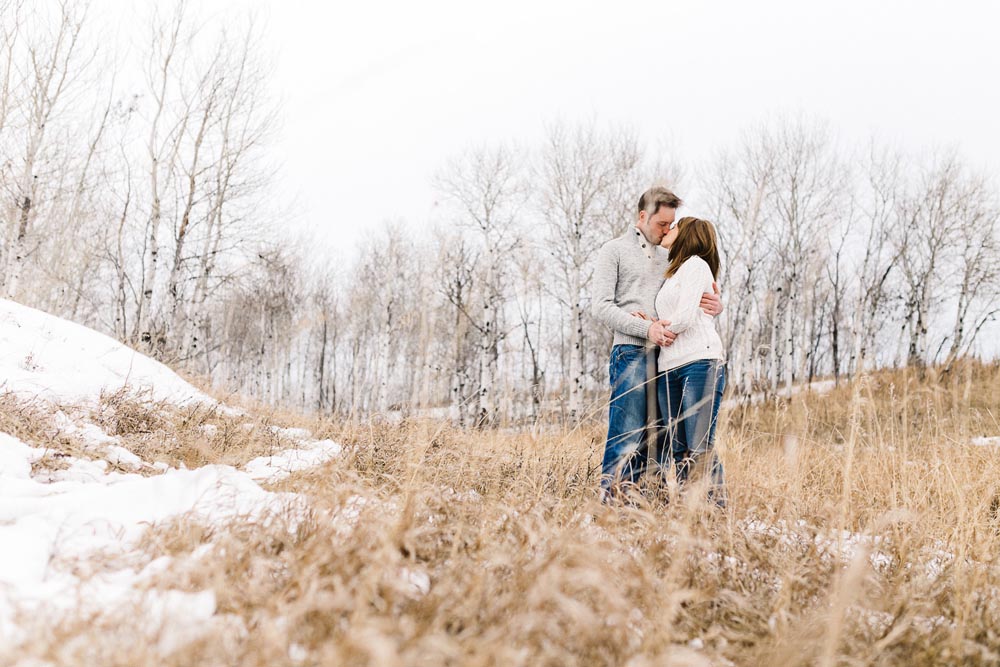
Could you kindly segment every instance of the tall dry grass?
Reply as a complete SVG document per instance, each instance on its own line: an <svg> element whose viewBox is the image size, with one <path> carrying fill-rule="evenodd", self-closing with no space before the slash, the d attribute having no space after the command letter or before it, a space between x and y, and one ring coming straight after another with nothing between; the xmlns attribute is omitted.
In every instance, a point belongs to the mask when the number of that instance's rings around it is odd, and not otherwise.
<svg viewBox="0 0 1000 667"><path fill-rule="evenodd" d="M413 420L399 425L312 423L313 432L351 445L337 461L294 475L272 488L303 493L311 504L307 515L278 515L266 526L244 523L215 529L184 520L152 528L143 545L148 559L165 554L178 557L154 586L215 591L224 625L169 656L120 640L139 620L126 617L65 624L33 645L33 656L55 664L164 665L729 665L1000 665L1000 518L1000 448L971 446L973 436L1000 435L1000 367L970 365L948 375L922 379L910 371L876 374L820 395L805 392L790 400L727 408L717 438L727 474L730 508L718 512L693 494L651 493L629 505L602 507L595 491L604 434L600 420L568 432L460 431L440 423ZM198 547L211 549L209 557L185 558Z"/></svg>

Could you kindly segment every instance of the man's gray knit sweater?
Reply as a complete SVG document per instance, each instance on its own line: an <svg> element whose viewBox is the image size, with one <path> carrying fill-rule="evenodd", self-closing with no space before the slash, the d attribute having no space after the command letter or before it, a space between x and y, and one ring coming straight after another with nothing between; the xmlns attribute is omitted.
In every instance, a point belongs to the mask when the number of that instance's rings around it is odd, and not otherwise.
<svg viewBox="0 0 1000 667"><path fill-rule="evenodd" d="M647 338L650 322L629 314L639 310L656 319L654 303L658 291L663 282L666 268L669 262L669 254L667 250L650 243L638 229L633 227L623 235L608 242L600 249L594 269L592 314L614 332L614 345L651 345Z"/></svg>

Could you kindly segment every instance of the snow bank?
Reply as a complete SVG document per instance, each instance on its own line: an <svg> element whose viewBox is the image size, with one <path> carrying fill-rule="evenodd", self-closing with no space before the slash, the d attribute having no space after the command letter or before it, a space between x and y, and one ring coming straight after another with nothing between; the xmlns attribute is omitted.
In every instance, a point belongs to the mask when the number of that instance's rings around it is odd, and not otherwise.
<svg viewBox="0 0 1000 667"><path fill-rule="evenodd" d="M336 457L342 450L342 446L330 440L325 440L312 443L303 443L303 448L285 450L275 455L256 458L245 465L244 470L254 480L270 482L281 480L294 472L310 468L326 462Z"/></svg>
<svg viewBox="0 0 1000 667"><path fill-rule="evenodd" d="M79 424L60 410L53 417L54 424L61 431L67 434L75 436L81 440L84 446L97 452L110 463L128 468L138 469L146 466L145 462L130 451L121 446L119 438L107 434L98 425L85 421Z"/></svg>
<svg viewBox="0 0 1000 667"><path fill-rule="evenodd" d="M149 526L185 515L215 525L236 519L256 521L267 511L282 512L303 510L305 501L297 494L265 492L249 475L227 466L212 465L193 470L168 470L161 475L146 478L136 474L104 473L96 462L73 460L57 481L45 484L31 477L32 462L42 458L47 452L27 445L6 434L0 433L0 542L5 548L0 550L0 644L19 641L23 634L16 621L18 609L36 618L39 613L77 610L111 612L126 604L150 615L147 621L158 630L169 625L171 636L188 637L188 623L209 618L216 612L212 593L187 594L174 591L140 591L136 589L151 573L124 570L87 575L84 561L97 553L126 554ZM164 614L185 619L165 621Z"/></svg>
<svg viewBox="0 0 1000 667"><path fill-rule="evenodd" d="M275 435L295 441L296 448L251 461L243 470L214 464L191 470L169 468L166 464L145 462L86 418L87 410L55 410L52 419L55 430L70 435L106 460L89 460L31 446L3 432L0 437L0 649L15 647L30 636L31 631L66 619L123 618L147 632L146 638L164 654L229 621L217 612L214 593L159 590L147 584L171 565L171 558L159 558L140 570L129 569L126 557L109 568L99 556L128 556L148 527L182 517L216 526L233 521L259 523L274 515L297 517L306 512L306 499L299 494L266 492L257 481L274 481L337 456L342 446L329 440L311 441L305 429L274 429ZM159 402L218 404L165 366L91 329L0 299L0 392L13 392L19 399L82 407L95 406L102 392L110 394L126 387ZM416 574L409 579L415 590L425 590L424 579ZM43 459L58 461L57 470L46 464L33 472L33 465ZM127 472L109 470L109 461ZM147 477L136 471L162 473Z"/></svg>
<svg viewBox="0 0 1000 667"><path fill-rule="evenodd" d="M212 399L186 382L166 366L91 329L7 300L0 299L0 391L10 391L23 398L39 398L56 403L92 403L102 392L115 392L126 386L135 390L148 391L153 400L185 404L195 402L215 403Z"/></svg>

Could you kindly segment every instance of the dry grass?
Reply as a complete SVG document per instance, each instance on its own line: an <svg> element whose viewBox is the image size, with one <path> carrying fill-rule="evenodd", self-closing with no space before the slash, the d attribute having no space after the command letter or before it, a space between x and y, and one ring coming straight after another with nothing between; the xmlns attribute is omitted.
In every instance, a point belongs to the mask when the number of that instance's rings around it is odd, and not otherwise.
<svg viewBox="0 0 1000 667"><path fill-rule="evenodd" d="M311 506L308 516L277 516L266 526L243 523L220 529L179 521L152 529L143 545L148 558L166 554L179 557L156 585L216 593L222 628L166 657L122 640L137 619L67 624L35 643L36 656L58 664L151 665L649 665L1000 665L1000 519L1000 449L967 444L975 436L1000 435L1000 367L969 366L950 376L923 380L908 372L880 374L821 395L804 394L787 401L729 409L718 438L727 472L731 509L715 511L691 496L653 495L628 507L603 508L594 497L605 425L597 422L567 433L465 432L434 422L358 425L311 424L315 434L353 445L333 463L294 475L273 487L305 494ZM174 454L190 464L247 457L263 443L229 448L179 435L175 445L211 451ZM209 557L183 558L202 545L211 545ZM228 418L213 414L205 422L222 426ZM429 578L429 590L420 590L420 575Z"/></svg>
<svg viewBox="0 0 1000 667"><path fill-rule="evenodd" d="M100 458L99 454L76 435L68 433L58 427L54 420L54 415L58 408L42 402L22 400L10 392L0 393L0 433L5 433L33 446L44 450L43 456L32 463L32 474L38 476L68 468L67 460L71 457L86 459Z"/></svg>
<svg viewBox="0 0 1000 667"><path fill-rule="evenodd" d="M101 396L98 408L93 415L94 421L110 435L118 437L122 445L146 461L161 461L173 466L198 467L210 464L239 465L259 456L265 456L296 446L296 441L281 433L280 429L290 422L287 415L273 409L247 413L233 411L219 405L197 404L181 407L167 403L150 401L149 396L126 389Z"/></svg>
<svg viewBox="0 0 1000 667"><path fill-rule="evenodd" d="M240 465L258 456L265 456L296 446L298 441L281 430L304 418L274 409L245 413L207 404L194 404L183 407L151 400L148 393L125 388L118 391L101 395L95 407L76 405L56 405L43 401L22 399L9 392L0 394L0 430L32 446L46 450L44 456L32 464L35 473L65 469L68 457L90 460L106 460L110 469L149 475L159 474L159 470L149 467L133 470L108 459L104 447L87 441L81 433L68 431L59 425L55 414L61 410L79 425L91 423L108 435L117 438L121 445L147 462L161 461L172 466L198 467L209 464Z"/></svg>

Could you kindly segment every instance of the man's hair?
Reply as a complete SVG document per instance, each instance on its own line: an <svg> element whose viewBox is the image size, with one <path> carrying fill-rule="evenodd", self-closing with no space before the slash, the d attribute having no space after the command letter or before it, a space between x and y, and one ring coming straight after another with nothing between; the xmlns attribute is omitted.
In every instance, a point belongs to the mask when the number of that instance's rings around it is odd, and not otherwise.
<svg viewBox="0 0 1000 667"><path fill-rule="evenodd" d="M714 278L718 278L720 263L716 231L711 222L693 217L683 217L677 223L677 237L669 250L669 262L665 275L666 279L673 276L683 263L692 256L698 256L705 260L709 266Z"/></svg>
<svg viewBox="0 0 1000 667"><path fill-rule="evenodd" d="M638 202L638 212L646 211L649 216L655 215L661 207L676 209L680 207L683 203L678 196L668 189L662 186L654 186L643 193Z"/></svg>

